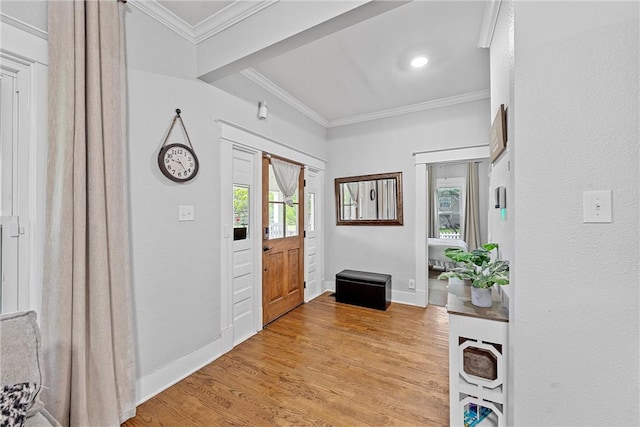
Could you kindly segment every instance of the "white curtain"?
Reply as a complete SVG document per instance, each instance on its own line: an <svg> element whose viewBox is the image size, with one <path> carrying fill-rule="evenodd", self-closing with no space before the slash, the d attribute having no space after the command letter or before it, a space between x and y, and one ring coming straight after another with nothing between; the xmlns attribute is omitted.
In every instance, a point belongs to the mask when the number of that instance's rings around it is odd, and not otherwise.
<svg viewBox="0 0 640 427"><path fill-rule="evenodd" d="M436 167L432 165L427 167L428 193L428 237L433 238L439 238L439 221L436 204L437 202L437 178Z"/></svg>
<svg viewBox="0 0 640 427"><path fill-rule="evenodd" d="M64 426L115 426L135 415L135 354L133 337L128 225L126 114L123 5L115 1L76 1L48 1L49 28L49 145L47 179L47 221L41 326L47 383L43 395L49 410Z"/></svg>
<svg viewBox="0 0 640 427"><path fill-rule="evenodd" d="M479 217L479 194L478 165L476 162L467 162L465 206L463 233L463 238L467 245L469 251L477 248L481 245Z"/></svg>
<svg viewBox="0 0 640 427"><path fill-rule="evenodd" d="M377 219L381 219L385 220L392 219L396 219L396 183L395 179L376 180L377 192Z"/></svg>
<svg viewBox="0 0 640 427"><path fill-rule="evenodd" d="M358 208L359 200L359 186L357 182L347 183L346 187L351 197L353 204L352 206L345 206L345 215L344 219L357 219L359 210Z"/></svg>
<svg viewBox="0 0 640 427"><path fill-rule="evenodd" d="M284 203L289 206L293 206L293 197L298 188L298 183L300 172L300 166L275 158L271 158L271 163L278 186L284 197Z"/></svg>

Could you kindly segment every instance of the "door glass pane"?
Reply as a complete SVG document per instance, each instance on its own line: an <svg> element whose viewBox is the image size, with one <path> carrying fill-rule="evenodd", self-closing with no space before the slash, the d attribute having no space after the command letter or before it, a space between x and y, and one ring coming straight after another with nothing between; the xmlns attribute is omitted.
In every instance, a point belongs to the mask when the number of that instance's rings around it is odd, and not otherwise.
<svg viewBox="0 0 640 427"><path fill-rule="evenodd" d="M249 207L250 209L249 186L234 185L233 192L233 205L234 211L233 216L234 240L241 240L249 238Z"/></svg>
<svg viewBox="0 0 640 427"><path fill-rule="evenodd" d="M286 237L298 236L298 205L297 203L292 206L288 206L284 205L286 212Z"/></svg>
<svg viewBox="0 0 640 427"><path fill-rule="evenodd" d="M275 239L284 237L283 211L284 203L277 203L269 202L269 239Z"/></svg>
<svg viewBox="0 0 640 427"><path fill-rule="evenodd" d="M274 239L286 237L293 237L299 235L298 216L299 209L298 205L299 201L299 195L297 189L292 198L293 203L292 207L285 205L284 200L284 196L280 190L276 180L272 165L269 165L269 238Z"/></svg>
<svg viewBox="0 0 640 427"><path fill-rule="evenodd" d="M315 231L315 193L308 193L307 208L307 230L310 232Z"/></svg>

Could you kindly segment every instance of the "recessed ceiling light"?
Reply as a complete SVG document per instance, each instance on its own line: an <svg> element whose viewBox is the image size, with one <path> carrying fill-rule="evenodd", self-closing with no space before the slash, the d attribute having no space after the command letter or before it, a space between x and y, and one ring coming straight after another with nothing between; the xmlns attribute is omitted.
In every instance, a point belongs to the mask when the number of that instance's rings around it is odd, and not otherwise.
<svg viewBox="0 0 640 427"><path fill-rule="evenodd" d="M426 65L429 61L427 57L423 55L422 55L414 57L411 61L411 66L415 68L420 68Z"/></svg>

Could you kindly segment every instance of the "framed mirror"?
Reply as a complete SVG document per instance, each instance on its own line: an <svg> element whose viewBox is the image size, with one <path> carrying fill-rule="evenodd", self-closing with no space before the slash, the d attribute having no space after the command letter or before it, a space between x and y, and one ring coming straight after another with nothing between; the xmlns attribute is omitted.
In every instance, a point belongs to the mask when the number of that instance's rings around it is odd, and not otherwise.
<svg viewBox="0 0 640 427"><path fill-rule="evenodd" d="M337 215L337 225L403 225L402 176L402 172L356 176L335 179L335 191Z"/></svg>

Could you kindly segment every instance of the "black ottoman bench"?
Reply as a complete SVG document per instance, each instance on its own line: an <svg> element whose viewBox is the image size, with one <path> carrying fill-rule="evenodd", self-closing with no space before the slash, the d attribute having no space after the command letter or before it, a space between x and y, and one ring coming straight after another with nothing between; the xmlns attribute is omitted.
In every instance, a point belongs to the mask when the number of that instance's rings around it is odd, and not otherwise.
<svg viewBox="0 0 640 427"><path fill-rule="evenodd" d="M390 304L391 300L391 275L351 270L344 270L336 275L336 302L344 303L382 310L386 310Z"/></svg>

